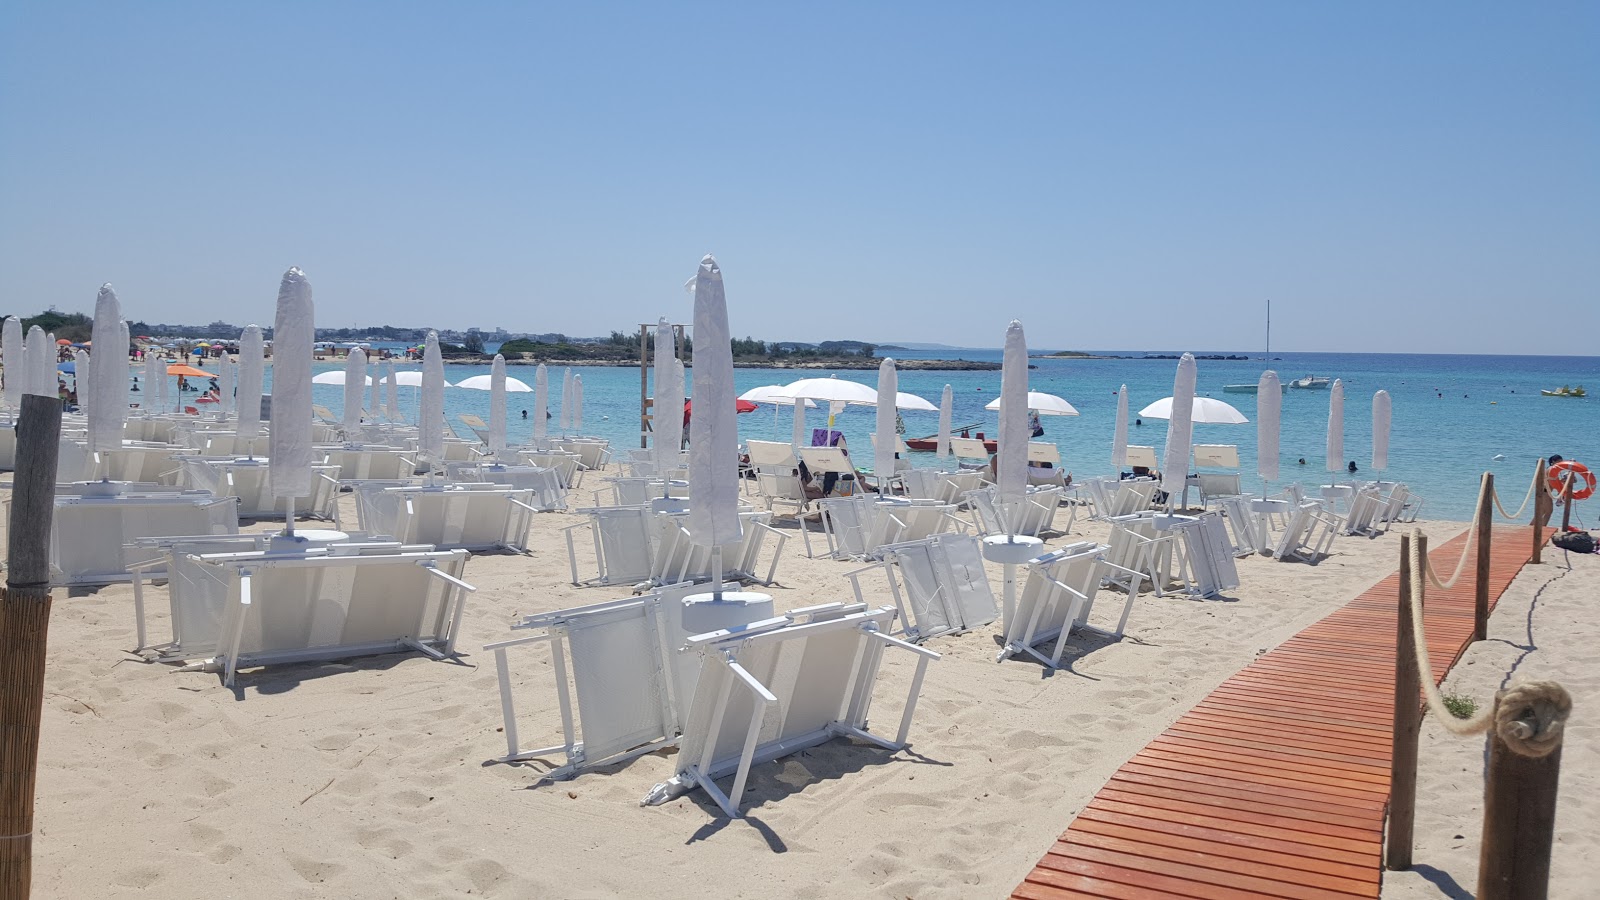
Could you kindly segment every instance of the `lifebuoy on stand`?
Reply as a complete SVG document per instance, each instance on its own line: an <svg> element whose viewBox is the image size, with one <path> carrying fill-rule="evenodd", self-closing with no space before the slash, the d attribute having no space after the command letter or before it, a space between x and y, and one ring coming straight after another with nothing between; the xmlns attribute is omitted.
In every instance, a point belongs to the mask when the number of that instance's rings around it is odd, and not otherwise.
<svg viewBox="0 0 1600 900"><path fill-rule="evenodd" d="M1574 480L1572 495L1572 500L1581 500L1589 498L1596 492L1597 477L1582 463L1563 459L1548 468L1548 486L1552 493L1559 499L1563 494L1566 482L1569 478Z"/></svg>

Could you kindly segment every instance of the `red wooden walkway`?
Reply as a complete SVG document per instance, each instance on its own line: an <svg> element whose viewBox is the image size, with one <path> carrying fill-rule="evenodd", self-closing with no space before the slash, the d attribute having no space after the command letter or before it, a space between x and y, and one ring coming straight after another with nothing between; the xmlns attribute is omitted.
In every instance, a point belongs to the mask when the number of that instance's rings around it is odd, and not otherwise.
<svg viewBox="0 0 1600 900"><path fill-rule="evenodd" d="M1120 768L1012 894L1013 898L1324 898L1338 900L1379 896L1383 827L1389 788L1398 571L1234 675ZM1449 592L1428 586L1425 625L1435 680L1441 680L1469 643L1473 623L1474 569L1472 561ZM1531 556L1530 528L1495 528L1489 597L1494 604ZM1429 551L1442 577L1452 572L1467 539L1463 535Z"/></svg>

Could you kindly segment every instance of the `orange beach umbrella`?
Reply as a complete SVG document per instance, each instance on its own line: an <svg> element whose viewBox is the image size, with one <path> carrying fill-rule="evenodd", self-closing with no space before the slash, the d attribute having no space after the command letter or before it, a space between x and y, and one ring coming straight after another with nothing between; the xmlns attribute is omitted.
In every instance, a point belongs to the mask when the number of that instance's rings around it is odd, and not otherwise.
<svg viewBox="0 0 1600 900"><path fill-rule="evenodd" d="M213 373L207 371L183 364L173 364L167 366L166 373L170 375L197 377L211 377Z"/></svg>

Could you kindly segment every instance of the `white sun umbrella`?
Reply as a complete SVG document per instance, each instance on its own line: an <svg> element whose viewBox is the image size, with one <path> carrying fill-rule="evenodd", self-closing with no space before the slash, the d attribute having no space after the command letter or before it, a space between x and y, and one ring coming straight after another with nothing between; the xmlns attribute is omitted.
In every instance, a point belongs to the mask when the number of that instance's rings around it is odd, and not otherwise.
<svg viewBox="0 0 1600 900"><path fill-rule="evenodd" d="M664 474L678 467L678 455L682 446L684 391L681 365L678 361L674 330L664 317L659 319L655 341L654 375L655 379L652 425L654 432L654 456L657 472Z"/></svg>
<svg viewBox="0 0 1600 900"><path fill-rule="evenodd" d="M75 391L78 398L78 411L92 422L92 408L94 399L91 394L93 364L88 351L82 348L78 348L73 353Z"/></svg>
<svg viewBox="0 0 1600 900"><path fill-rule="evenodd" d="M219 383L219 400L218 407L219 417L224 419L233 410L235 399L236 368L232 354L225 352L219 359L220 366Z"/></svg>
<svg viewBox="0 0 1600 900"><path fill-rule="evenodd" d="M740 395L737 399L759 404L766 404L778 406L792 405L797 402L803 402L806 407L815 408L817 403L808 399L799 399L788 393L783 385L768 385L751 389Z"/></svg>
<svg viewBox="0 0 1600 900"><path fill-rule="evenodd" d="M163 411L167 408L167 404L169 392L173 387L166 371L167 363L158 357L154 361L152 368L154 379L153 387L156 410ZM147 392L153 388L147 387Z"/></svg>
<svg viewBox="0 0 1600 900"><path fill-rule="evenodd" d="M144 360L145 364L142 408L148 411L159 410L160 399L157 386L162 377L161 373L161 361L152 353L147 351Z"/></svg>
<svg viewBox="0 0 1600 900"><path fill-rule="evenodd" d="M573 375L570 366L564 370L562 388L561 407L558 419L558 423L563 435L570 435L572 428L572 397Z"/></svg>
<svg viewBox="0 0 1600 900"><path fill-rule="evenodd" d="M546 366L542 363L536 367L534 395L533 425L532 438L535 445L542 448L542 442L546 439L547 433L548 401L548 376Z"/></svg>
<svg viewBox="0 0 1600 900"><path fill-rule="evenodd" d="M424 383L424 372L419 370L402 370L394 373L393 376L397 385L404 386L421 387ZM445 382L444 386L452 386Z"/></svg>
<svg viewBox="0 0 1600 900"><path fill-rule="evenodd" d="M1020 511L1025 499L1027 480L1027 448L1030 432L1028 420L1028 357L1023 325L1014 319L1008 326L1005 339L1002 369L996 475L998 494L1003 509L1014 515Z"/></svg>
<svg viewBox="0 0 1600 900"><path fill-rule="evenodd" d="M344 390L343 425L347 439L352 439L358 435L364 403L365 389L369 379L366 374L366 353L358 347L349 351L344 372L345 377Z"/></svg>
<svg viewBox="0 0 1600 900"><path fill-rule="evenodd" d="M345 386L350 383L347 377L347 370L342 369L318 373L312 379L313 384ZM365 376L365 382L370 385L373 379L369 376Z"/></svg>
<svg viewBox="0 0 1600 900"><path fill-rule="evenodd" d="M399 421L400 415L398 396L398 380L394 359L387 359L384 364L385 376L384 383L386 416L391 421Z"/></svg>
<svg viewBox="0 0 1600 900"><path fill-rule="evenodd" d="M1210 397L1193 396L1191 400L1190 423L1211 424L1246 424L1250 421L1236 408L1226 402ZM1162 398L1139 411L1139 415L1144 418L1171 419L1176 397Z"/></svg>
<svg viewBox="0 0 1600 900"><path fill-rule="evenodd" d="M55 367L53 341L48 353L44 347L47 336L40 326L34 325L28 330L24 339L24 366L26 373L24 392L32 395L53 397L57 395L54 376ZM48 381L41 375L48 372Z"/></svg>
<svg viewBox="0 0 1600 900"><path fill-rule="evenodd" d="M695 545L712 548L713 572L712 595L721 597L722 567L721 546L741 541L743 532L738 512L740 493L738 473L736 409L730 332L722 274L713 257L708 254L701 262L695 278L693 332L696 342L692 392L697 408L691 422L689 534Z"/></svg>
<svg viewBox="0 0 1600 900"><path fill-rule="evenodd" d="M1325 465L1328 472L1344 471L1344 450L1343 446L1344 430L1344 388L1341 379L1336 379L1331 387L1326 439L1326 460Z"/></svg>
<svg viewBox="0 0 1600 900"><path fill-rule="evenodd" d="M1066 400L1058 396L1042 392L1030 391L1027 394L1027 406L1029 410L1036 411L1043 415L1068 416L1078 416L1079 412ZM997 397L984 407L988 410L1001 410L1003 397Z"/></svg>
<svg viewBox="0 0 1600 900"><path fill-rule="evenodd" d="M122 379L121 402L125 421L129 406L128 391L129 387L130 361L128 350L130 345L129 338L130 333L127 319L121 319L119 330L120 336L115 353L115 357L118 361L116 367Z"/></svg>
<svg viewBox="0 0 1600 900"><path fill-rule="evenodd" d="M444 444L444 427L443 392L445 385L443 365L437 332L430 330L427 335L424 349L418 424L419 430L419 453L431 464L442 460Z"/></svg>
<svg viewBox="0 0 1600 900"><path fill-rule="evenodd" d="M1390 394L1385 390L1379 390L1374 394L1372 413L1373 418L1372 449L1372 468L1376 473L1388 469L1387 460L1392 419L1392 406Z"/></svg>
<svg viewBox="0 0 1600 900"><path fill-rule="evenodd" d="M949 459L951 449L953 398L953 392L951 384L946 384L942 392L940 408L939 426L936 444L936 454L939 459Z"/></svg>
<svg viewBox="0 0 1600 900"><path fill-rule="evenodd" d="M3 395L5 407L12 409L19 409L27 378L27 369L25 363L24 338L21 320L14 315L5 319L0 329L0 360L4 365L4 380Z"/></svg>
<svg viewBox="0 0 1600 900"><path fill-rule="evenodd" d="M1258 449L1258 474L1264 481L1269 483L1277 480L1279 474L1282 389L1279 377L1275 371L1269 370L1263 373L1258 383L1257 399Z"/></svg>
<svg viewBox="0 0 1600 900"><path fill-rule="evenodd" d="M826 378L816 378L802 379L783 386L782 390L790 396L800 398L834 402L855 405L876 405L878 401L878 393L875 388L856 382L831 376Z"/></svg>
<svg viewBox="0 0 1600 900"><path fill-rule="evenodd" d="M270 435L270 478L274 497L289 498L284 534L293 535L293 499L312 493L312 371L314 332L314 311L311 285L300 269L291 267L282 278L274 322L272 408L273 423Z"/></svg>
<svg viewBox="0 0 1600 900"><path fill-rule="evenodd" d="M575 436L581 434L583 427L583 384L581 374L573 377L573 408L571 425Z"/></svg>
<svg viewBox="0 0 1600 900"><path fill-rule="evenodd" d="M1184 353L1177 367L1172 398L1166 398L1167 415L1163 416L1151 411L1163 401L1141 410L1141 415L1169 419L1162 474L1162 489L1168 496L1168 505L1184 488L1187 477L1195 407L1195 392L1197 373L1194 357L1189 353Z"/></svg>
<svg viewBox="0 0 1600 900"><path fill-rule="evenodd" d="M878 375L878 398L875 423L874 471L881 496L888 496L889 480L894 473L897 444L896 419L897 414L893 401L898 393L897 372L893 358L885 358L880 363Z"/></svg>
<svg viewBox="0 0 1600 900"><path fill-rule="evenodd" d="M123 425L127 408L125 400L127 377L115 348L121 332L121 311L119 301L111 285L107 284L100 289L97 299L92 329L92 339L97 358L91 363L85 386L84 358L80 357L76 367L80 399L87 400L89 449L93 451L109 450L121 447ZM123 352L120 360L125 361L127 355Z"/></svg>
<svg viewBox="0 0 1600 900"><path fill-rule="evenodd" d="M1114 428L1112 454L1112 464L1114 472L1119 474L1126 465L1127 456L1129 412L1128 403L1128 389L1126 384L1122 384L1118 392L1118 397Z"/></svg>
<svg viewBox="0 0 1600 900"><path fill-rule="evenodd" d="M490 409L488 442L490 451L497 458L505 452L507 444L507 414L506 403L507 379L504 356L497 353L492 359L490 379Z"/></svg>
<svg viewBox="0 0 1600 900"><path fill-rule="evenodd" d="M477 375L466 378L452 385L447 383L448 387L488 391L493 389L493 377L492 373L488 375ZM533 388L526 383L514 377L507 375L504 378L504 388L507 393L532 392Z"/></svg>
<svg viewBox="0 0 1600 900"><path fill-rule="evenodd" d="M792 404L792 443L797 449L808 445L806 437L806 407L815 407L814 402L804 398L796 398L796 402ZM797 402L803 399L805 402Z"/></svg>
<svg viewBox="0 0 1600 900"><path fill-rule="evenodd" d="M239 342L239 366L237 392L239 398L237 432L239 439L251 442L260 435L261 398L263 394L264 364L262 331L258 325L252 324L243 329ZM147 383L146 390L152 389Z"/></svg>

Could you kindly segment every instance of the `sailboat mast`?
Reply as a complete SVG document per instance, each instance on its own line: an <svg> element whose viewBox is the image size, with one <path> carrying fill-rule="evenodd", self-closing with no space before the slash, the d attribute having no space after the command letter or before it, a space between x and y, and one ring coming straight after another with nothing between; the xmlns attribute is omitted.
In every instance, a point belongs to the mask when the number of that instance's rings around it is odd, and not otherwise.
<svg viewBox="0 0 1600 900"><path fill-rule="evenodd" d="M1270 327L1271 321L1270 314L1271 310L1270 297L1266 302L1267 309L1266 320L1266 352L1265 359L1270 361Z"/></svg>

